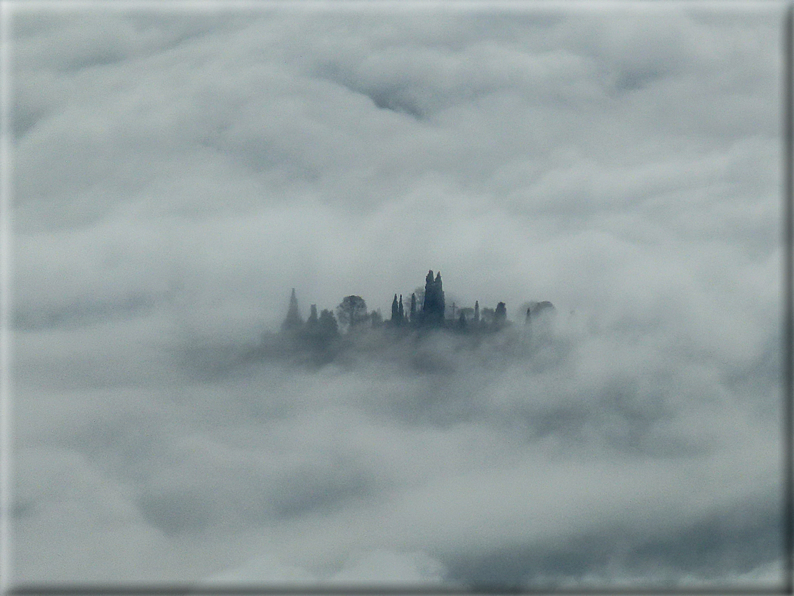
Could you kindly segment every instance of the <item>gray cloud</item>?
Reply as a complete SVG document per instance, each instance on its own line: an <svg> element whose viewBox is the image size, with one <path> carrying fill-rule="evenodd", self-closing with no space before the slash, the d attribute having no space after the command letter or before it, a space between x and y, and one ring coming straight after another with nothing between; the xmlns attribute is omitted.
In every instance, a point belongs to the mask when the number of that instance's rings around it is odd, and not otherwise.
<svg viewBox="0 0 794 596"><path fill-rule="evenodd" d="M14 16L15 270L14 274L15 570L17 581L442 582L452 584L777 582L779 570L780 348L780 79L781 9L776 6L714 10L685 5L637 8L616 9L367 8L188 11L44 10L22 7ZM298 353L265 357L295 287L301 308L333 309L345 295L358 294L388 318L393 293L408 297L430 267L442 272L448 305L492 307L505 300L513 327L478 342L443 334L390 339L373 331L321 366ZM522 328L521 304L550 299L558 309L546 335Z"/></svg>

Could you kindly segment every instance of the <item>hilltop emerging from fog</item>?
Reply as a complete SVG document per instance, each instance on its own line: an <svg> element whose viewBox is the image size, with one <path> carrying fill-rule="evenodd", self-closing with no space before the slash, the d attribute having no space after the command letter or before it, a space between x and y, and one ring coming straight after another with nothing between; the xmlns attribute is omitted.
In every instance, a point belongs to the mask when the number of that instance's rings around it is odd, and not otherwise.
<svg viewBox="0 0 794 596"><path fill-rule="evenodd" d="M424 288L418 287L404 303L402 295L394 294L390 318L384 319L379 309L368 312L366 302L361 296L351 295L344 297L334 310L325 309L318 313L316 304L311 304L309 317L305 321L301 315L296 290L292 289L286 316L278 333L265 333L258 353L266 358L295 360L318 365L344 360L356 353L382 353L397 345L402 346L401 354L410 354L414 365L427 369L432 359L425 349L431 337L437 346L442 345L457 352L466 347L475 348L484 343L503 348L529 335L535 323L556 310L549 301L527 303L521 332L504 333L514 326L507 318L506 303L499 301L494 308L480 308L479 301L475 301L474 305L461 307L454 303L447 306L440 272L434 275L431 269L426 276Z"/></svg>

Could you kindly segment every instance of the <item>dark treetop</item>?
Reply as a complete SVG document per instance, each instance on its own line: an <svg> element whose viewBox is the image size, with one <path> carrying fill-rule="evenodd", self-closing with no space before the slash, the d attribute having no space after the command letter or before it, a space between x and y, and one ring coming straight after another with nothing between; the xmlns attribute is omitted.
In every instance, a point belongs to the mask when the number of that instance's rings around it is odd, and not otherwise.
<svg viewBox="0 0 794 596"><path fill-rule="evenodd" d="M391 317L385 321L379 310L368 312L366 301L359 295L346 295L334 310L324 309L318 314L317 305L311 304L309 318L304 322L301 316L296 291L292 289L286 316L278 334L265 334L260 350L263 354L274 357L295 356L316 364L323 364L336 360L345 353L356 350L374 353L411 338L418 340L430 333L444 335L476 346L484 338L498 334L513 326L507 318L506 303L501 301L493 308L481 308L478 300L472 307L454 304L447 308L441 275L430 270L426 275L424 289L418 288L410 297L410 305L406 312L402 294L394 293L391 305ZM554 311L554 306L549 302L529 302L524 319L525 336L531 328L531 323L542 314Z"/></svg>

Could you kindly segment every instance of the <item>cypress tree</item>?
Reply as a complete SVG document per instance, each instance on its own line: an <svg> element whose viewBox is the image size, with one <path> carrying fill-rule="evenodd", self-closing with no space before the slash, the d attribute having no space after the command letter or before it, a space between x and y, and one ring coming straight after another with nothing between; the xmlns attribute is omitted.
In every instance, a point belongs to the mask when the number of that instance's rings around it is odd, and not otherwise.
<svg viewBox="0 0 794 596"><path fill-rule="evenodd" d="M440 272L434 277L431 269L426 277L425 294L422 310L422 320L424 324L439 326L444 325L444 312L445 310L444 297Z"/></svg>
<svg viewBox="0 0 794 596"><path fill-rule="evenodd" d="M399 309L397 297L397 294L395 294L393 300L391 308L391 321L394 325L397 323L399 316Z"/></svg>
<svg viewBox="0 0 794 596"><path fill-rule="evenodd" d="M318 323L318 316L316 304L312 304L310 307L310 313L309 317L307 321L307 327L313 329L317 327Z"/></svg>
<svg viewBox="0 0 794 596"><path fill-rule="evenodd" d="M496 308L494 316L494 323L497 328L503 326L506 322L506 306L504 302L499 302Z"/></svg>
<svg viewBox="0 0 794 596"><path fill-rule="evenodd" d="M293 288L291 294L288 311L285 319L282 325L282 330L289 331L299 329L304 324L300 315L295 288Z"/></svg>
<svg viewBox="0 0 794 596"><path fill-rule="evenodd" d="M430 319L435 309L435 289L433 271L430 269L426 277L425 291L422 309L423 315L423 319Z"/></svg>
<svg viewBox="0 0 794 596"><path fill-rule="evenodd" d="M434 285L435 287L435 294L436 308L435 315L438 322L443 324L445 313L445 301L440 272L438 272L436 276Z"/></svg>

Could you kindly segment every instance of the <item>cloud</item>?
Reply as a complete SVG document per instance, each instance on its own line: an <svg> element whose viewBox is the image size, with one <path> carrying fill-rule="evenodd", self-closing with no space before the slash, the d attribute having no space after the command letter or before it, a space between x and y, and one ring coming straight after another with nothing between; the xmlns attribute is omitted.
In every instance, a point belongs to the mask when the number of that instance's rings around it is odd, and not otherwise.
<svg viewBox="0 0 794 596"><path fill-rule="evenodd" d="M18 581L439 582L450 585L775 581L779 563L780 344L780 9L716 10L680 6L648 9L464 9L450 7L390 12L386 8L196 12L47 11L22 7L15 14L14 198L15 572ZM304 318L310 305L332 310L348 294L359 295L388 317L394 292L408 298L430 268L442 272L448 306L492 308L504 300L514 326L474 342L465 336L366 333L323 365L283 353L265 357L295 287ZM545 299L557 307L547 333L524 328L520 305Z"/></svg>
<svg viewBox="0 0 794 596"><path fill-rule="evenodd" d="M147 553L163 548L161 535L144 524L139 513L122 486L98 473L81 453L54 447L17 449L14 455L15 469L25 471L16 475L15 497L19 513L13 521L14 536L47 536L46 540L15 540L13 550L13 577L18 581L38 575L42 565L46 565L52 578L62 581L113 581L127 574L136 567L157 567ZM74 548L75 543L82 545L78 550ZM96 566L97 561L104 561L102 565Z"/></svg>
<svg viewBox="0 0 794 596"><path fill-rule="evenodd" d="M378 550L361 555L352 557L346 560L342 568L329 576L319 577L303 569L283 565L279 560L271 556L262 556L251 560L236 568L217 574L206 580L209 584L234 585L242 583L252 583L256 585L313 584L321 581L326 584L340 584L352 587L357 584L372 585L410 584L415 585L421 583L427 584L436 583L441 579L442 567L438 562L419 552L397 552L382 550Z"/></svg>

